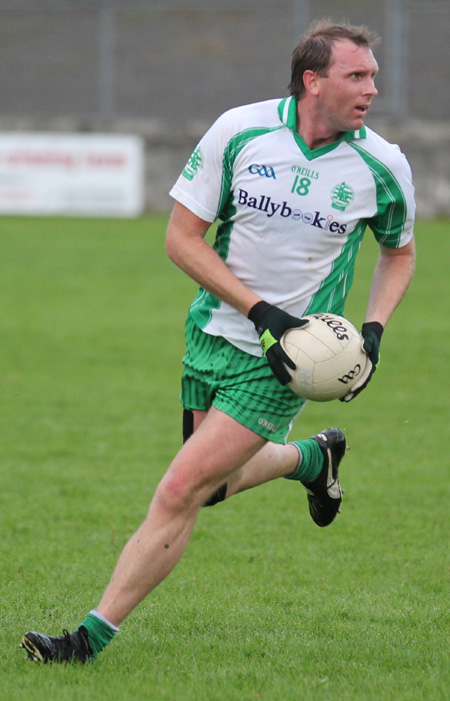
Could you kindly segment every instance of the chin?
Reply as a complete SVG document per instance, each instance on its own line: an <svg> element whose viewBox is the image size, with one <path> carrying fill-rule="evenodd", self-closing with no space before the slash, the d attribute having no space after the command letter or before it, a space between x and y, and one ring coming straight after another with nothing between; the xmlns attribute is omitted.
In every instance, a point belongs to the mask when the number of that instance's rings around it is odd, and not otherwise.
<svg viewBox="0 0 450 701"><path fill-rule="evenodd" d="M356 120L351 124L352 125L347 127L346 131L357 131L361 130L364 126L365 122L365 120Z"/></svg>

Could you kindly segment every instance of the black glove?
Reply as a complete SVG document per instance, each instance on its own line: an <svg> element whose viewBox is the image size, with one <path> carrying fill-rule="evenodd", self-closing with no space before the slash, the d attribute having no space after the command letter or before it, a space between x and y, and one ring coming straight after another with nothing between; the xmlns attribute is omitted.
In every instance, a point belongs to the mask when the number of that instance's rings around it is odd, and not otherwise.
<svg viewBox="0 0 450 701"><path fill-rule="evenodd" d="M384 328L379 322L368 322L363 324L361 332L363 339L363 350L367 353L369 361L363 374L356 384L352 388L350 392L341 399L341 401L349 402L361 392L368 384L379 363L380 357L379 349Z"/></svg>
<svg viewBox="0 0 450 701"><path fill-rule="evenodd" d="M271 305L264 301L260 301L253 306L248 313L248 317L254 324L259 336L260 343L271 369L277 380L283 385L289 384L291 377L285 366L286 365L292 369L296 367L293 361L284 350L279 342L284 333L289 329L300 327L308 323L308 320L301 319L293 316L275 306Z"/></svg>

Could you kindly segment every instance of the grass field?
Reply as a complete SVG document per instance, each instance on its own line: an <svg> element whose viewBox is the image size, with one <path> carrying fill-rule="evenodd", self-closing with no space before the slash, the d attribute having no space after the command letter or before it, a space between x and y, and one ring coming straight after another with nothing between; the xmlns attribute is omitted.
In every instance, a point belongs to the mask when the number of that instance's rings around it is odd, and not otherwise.
<svg viewBox="0 0 450 701"><path fill-rule="evenodd" d="M446 700L450 697L449 632L449 350L448 295L450 222L420 222L417 227L418 263L415 281L383 338L382 363L369 389L351 404L310 404L295 427L292 437L306 437L329 425L344 429L351 447L340 472L345 492L342 514L330 528L318 529L309 518L303 489L281 479L202 512L186 554L173 573L123 624L121 633L93 666L40 666L27 662L18 646L23 632L32 628L59 636L63 628L73 629L98 601L124 543L143 519L151 494L181 442L179 394L184 316L196 287L164 257L165 217L150 217L135 221L11 218L3 220L0 243L1 529L0 686L2 699L199 701ZM376 248L367 234L346 315L360 325Z"/></svg>

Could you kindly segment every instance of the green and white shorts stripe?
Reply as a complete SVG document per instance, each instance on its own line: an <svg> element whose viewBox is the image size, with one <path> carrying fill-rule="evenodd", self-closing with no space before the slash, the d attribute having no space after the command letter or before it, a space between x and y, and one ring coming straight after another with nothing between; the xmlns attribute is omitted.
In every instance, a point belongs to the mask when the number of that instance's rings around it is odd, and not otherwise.
<svg viewBox="0 0 450 701"><path fill-rule="evenodd" d="M183 360L184 366L181 401L185 409L207 411L212 405L264 438L279 443L285 442L296 418L307 400L297 396L287 387L280 385L273 375L265 357L252 356L237 348L221 337L208 334L202 331L189 315L186 322L186 337L187 349Z"/></svg>

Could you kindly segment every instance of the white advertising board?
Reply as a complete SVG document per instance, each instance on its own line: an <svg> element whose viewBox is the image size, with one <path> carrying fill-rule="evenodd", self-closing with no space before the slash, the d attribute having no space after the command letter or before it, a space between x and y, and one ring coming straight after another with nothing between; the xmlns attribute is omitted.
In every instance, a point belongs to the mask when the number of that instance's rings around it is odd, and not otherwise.
<svg viewBox="0 0 450 701"><path fill-rule="evenodd" d="M134 217L142 213L144 204L144 146L142 138L125 135L31 133L0 133L0 213L28 215L56 215Z"/></svg>

